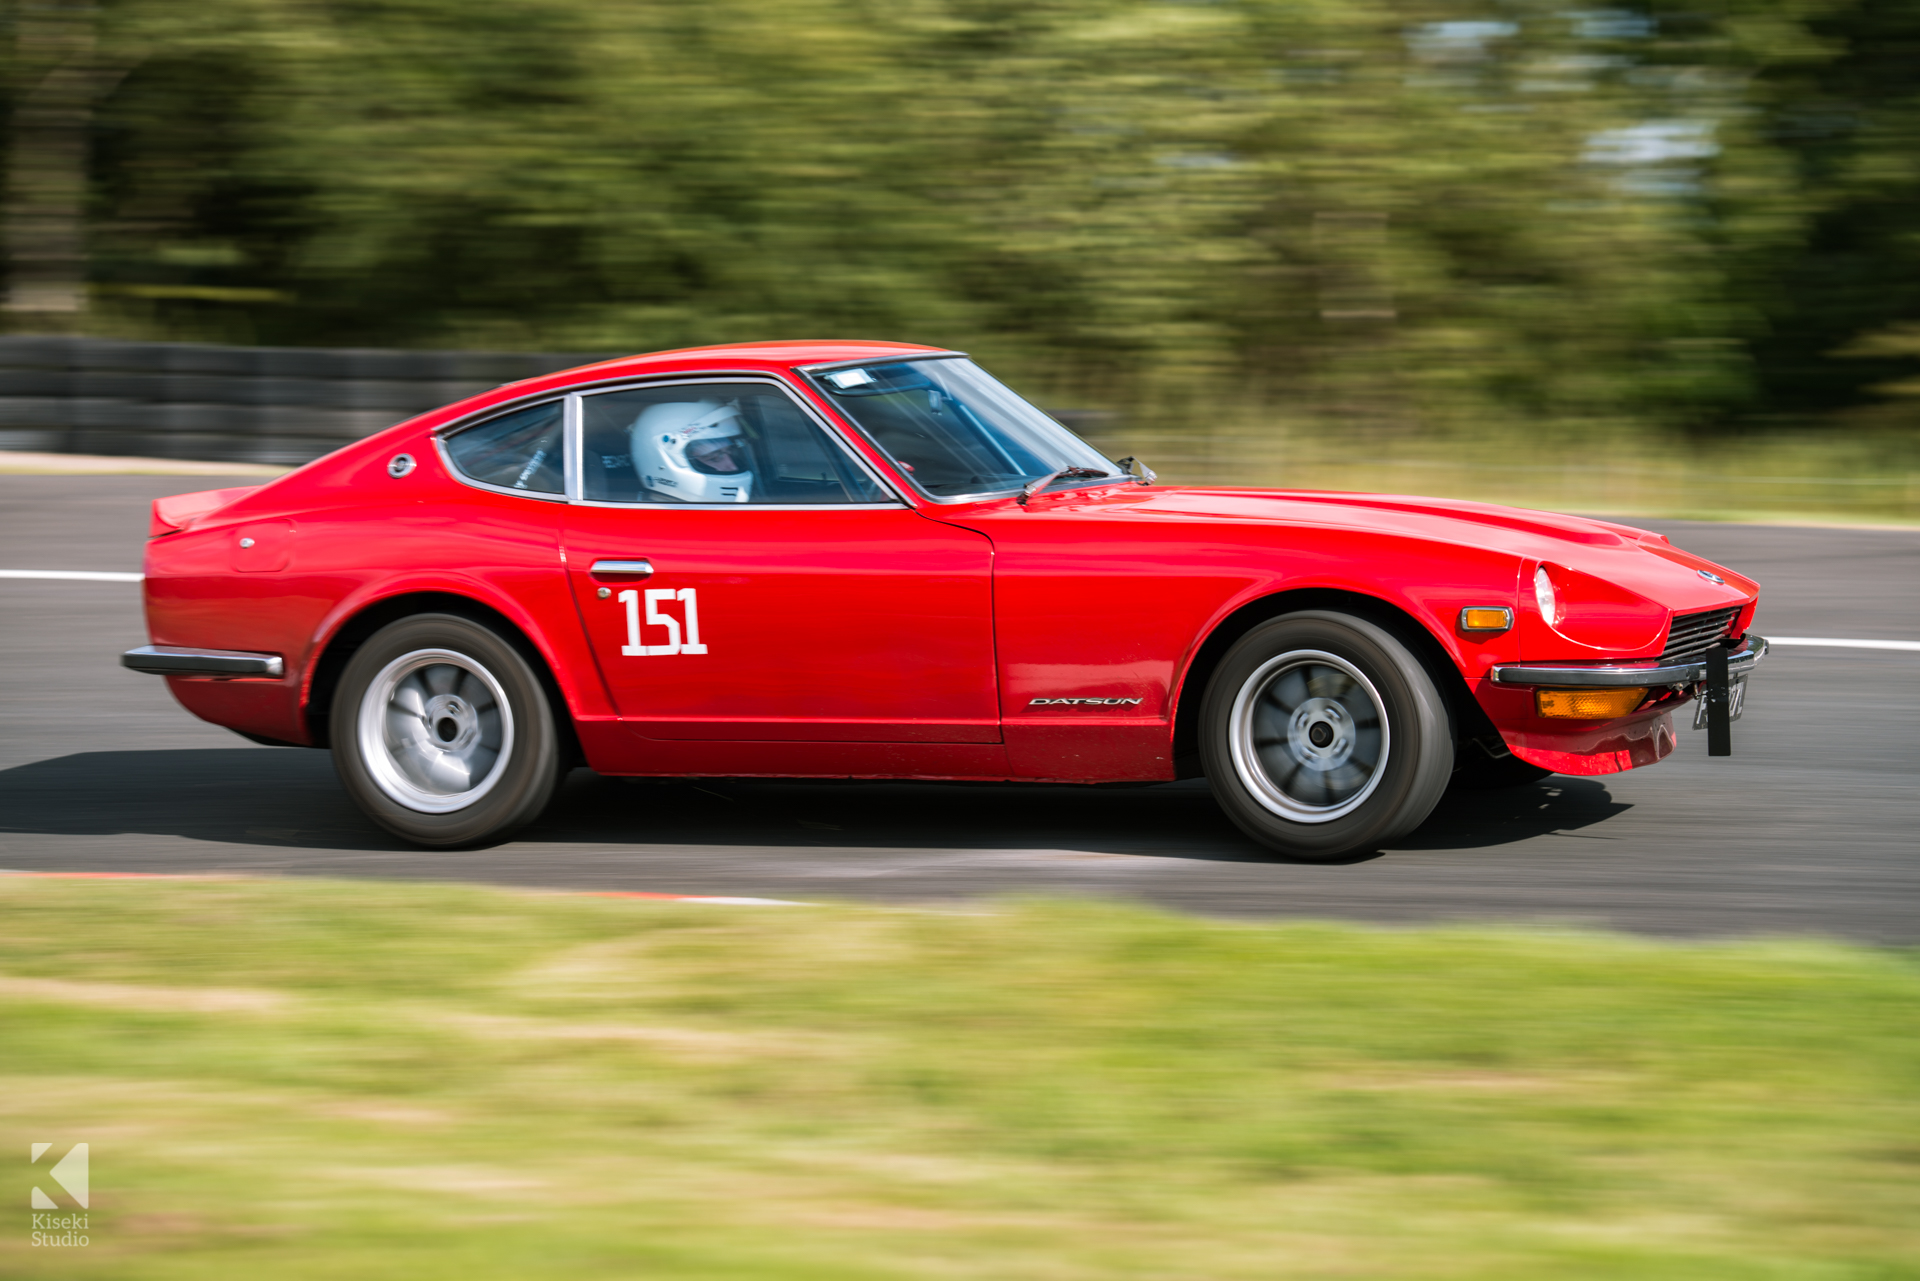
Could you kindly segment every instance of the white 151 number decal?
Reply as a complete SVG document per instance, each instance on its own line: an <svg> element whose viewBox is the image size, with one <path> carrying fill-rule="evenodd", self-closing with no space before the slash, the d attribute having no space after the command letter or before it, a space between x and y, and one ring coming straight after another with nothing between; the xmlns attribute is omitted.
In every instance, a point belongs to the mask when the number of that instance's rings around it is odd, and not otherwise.
<svg viewBox="0 0 1920 1281"><path fill-rule="evenodd" d="M667 627L669 639L666 644L648 645L641 643L640 592L632 589L620 591L617 599L625 607L627 642L621 649L622 656L662 656L680 654L707 654L707 647L701 643L696 588L678 589L649 589L645 591L645 625ZM659 612L658 604L676 600L684 605L686 636L683 644L680 621L673 616Z"/></svg>

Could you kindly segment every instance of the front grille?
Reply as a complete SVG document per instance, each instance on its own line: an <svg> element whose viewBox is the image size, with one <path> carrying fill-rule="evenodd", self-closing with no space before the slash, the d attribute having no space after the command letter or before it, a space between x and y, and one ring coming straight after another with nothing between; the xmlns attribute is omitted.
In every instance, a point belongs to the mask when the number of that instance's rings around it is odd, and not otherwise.
<svg viewBox="0 0 1920 1281"><path fill-rule="evenodd" d="M1667 641L1659 660L1663 665L1695 657L1703 653L1725 636L1729 627L1740 611L1735 607L1677 616L1673 619Z"/></svg>

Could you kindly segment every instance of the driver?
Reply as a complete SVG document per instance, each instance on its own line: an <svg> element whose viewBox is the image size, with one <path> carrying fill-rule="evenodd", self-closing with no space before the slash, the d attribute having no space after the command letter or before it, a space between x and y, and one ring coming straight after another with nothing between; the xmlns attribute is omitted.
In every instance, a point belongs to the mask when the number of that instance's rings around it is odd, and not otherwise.
<svg viewBox="0 0 1920 1281"><path fill-rule="evenodd" d="M749 503L754 476L738 402L700 401L657 404L642 411L630 428L632 455L645 489L689 503Z"/></svg>

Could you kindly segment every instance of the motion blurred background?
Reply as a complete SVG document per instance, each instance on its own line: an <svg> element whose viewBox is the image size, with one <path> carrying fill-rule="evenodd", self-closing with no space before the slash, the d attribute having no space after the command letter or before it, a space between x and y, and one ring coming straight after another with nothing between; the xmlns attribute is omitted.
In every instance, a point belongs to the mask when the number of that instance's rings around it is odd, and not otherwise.
<svg viewBox="0 0 1920 1281"><path fill-rule="evenodd" d="M1167 479L1423 492L1612 513L1920 522L1920 5L1913 0L1677 0L1608 8L1487 0L0 0L0 451L153 452L293 461L477 387L602 354L751 339L858 336L958 346L1113 454L1139 453ZM1564 928L1229 922L1084 901L786 906L400 883L468 874L453 860L422 872L317 815L339 802L317 756L211 739L110 656L140 635L131 585L15 581L9 588L0 860L49 875L0 875L0 1126L8 1148L0 1276L175 1281L182 1277L1001 1281L1005 1278L1892 1281L1920 1276L1920 975L1912 948L1769 939L1660 941ZM1542 783L1466 831L1318 883L1163 827L1143 845L1082 836L982 791L965 797L1000 828L888 833L883 807L818 788L775 804L690 786L721 834L684 836L610 779L596 804L620 822L495 853L514 883L550 883L550 862L724 881L784 860L824 897L918 865L923 885L1128 886L1225 867L1247 901L1326 913L1396 894L1439 917L1602 918L1621 903L1661 930L1828 929L1872 939L1911 897L1911 655L1784 650L1734 770ZM1897 605L1909 534L1771 532L1808 544L1768 607L1840 637L1913 635ZM19 567L131 569L136 551L46 533L118 522L172 481L74 482L5 509ZM91 1225L87 1249L46 1249L29 1231L29 1190ZM285 874L129 881L93 879L117 858ZM46 1172L85 1142L95 1155L92 1201ZM397 879L326 882L300 867Z"/></svg>
<svg viewBox="0 0 1920 1281"><path fill-rule="evenodd" d="M5 0L6 325L10 332L281 347L623 352L749 339L859 335L962 347L1108 449L1142 454L1170 479L1411 490L1616 512L1837 514L1873 520L1920 517L1920 11L1910 0L1723 0L1584 9L1529 0L891 0L488 0Z"/></svg>

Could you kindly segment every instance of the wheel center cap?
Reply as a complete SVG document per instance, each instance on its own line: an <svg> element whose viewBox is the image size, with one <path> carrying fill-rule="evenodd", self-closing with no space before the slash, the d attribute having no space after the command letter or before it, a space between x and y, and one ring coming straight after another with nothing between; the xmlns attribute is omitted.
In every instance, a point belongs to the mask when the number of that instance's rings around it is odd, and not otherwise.
<svg viewBox="0 0 1920 1281"><path fill-rule="evenodd" d="M455 695L445 694L432 697L426 704L422 716L432 745L446 751L461 751L472 744L478 736L479 726L477 713L467 701Z"/></svg>
<svg viewBox="0 0 1920 1281"><path fill-rule="evenodd" d="M1340 703L1327 698L1312 698L1297 706L1289 719L1288 742L1295 759L1308 768L1318 771L1331 771L1344 765L1352 755L1355 733L1350 715Z"/></svg>

